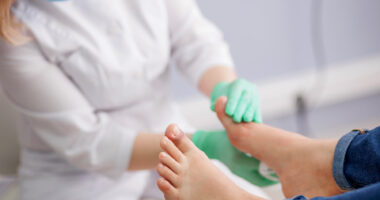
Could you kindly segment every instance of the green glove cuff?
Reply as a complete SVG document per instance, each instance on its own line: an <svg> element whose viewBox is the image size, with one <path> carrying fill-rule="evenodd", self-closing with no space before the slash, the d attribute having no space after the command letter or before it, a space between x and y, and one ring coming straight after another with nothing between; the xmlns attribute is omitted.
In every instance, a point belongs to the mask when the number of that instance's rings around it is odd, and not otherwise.
<svg viewBox="0 0 380 200"><path fill-rule="evenodd" d="M206 153L207 156L211 159L215 159L222 160L223 158L223 153L221 153L225 150L221 144L231 143L227 139L225 131L209 131L197 130L192 137L192 140L195 145L201 150Z"/></svg>
<svg viewBox="0 0 380 200"><path fill-rule="evenodd" d="M264 170L261 164L260 166L260 161L236 149L230 142L228 138L227 134L224 130L220 131L206 131L200 130L195 132L192 138L192 140L197 147L201 150L211 159L216 159L225 164L229 168L231 172L255 185L262 187L272 185L278 183L272 178L268 177L268 174L265 174L265 177L259 172Z"/></svg>

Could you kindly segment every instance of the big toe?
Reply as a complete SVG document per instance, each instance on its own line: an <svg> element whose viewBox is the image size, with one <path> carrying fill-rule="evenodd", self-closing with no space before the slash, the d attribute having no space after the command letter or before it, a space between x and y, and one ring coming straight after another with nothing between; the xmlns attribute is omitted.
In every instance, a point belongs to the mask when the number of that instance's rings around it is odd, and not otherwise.
<svg viewBox="0 0 380 200"><path fill-rule="evenodd" d="M184 133L177 125L173 124L168 127L165 134L169 139L173 141L173 142L178 148L181 152L185 153L194 149L196 149L196 147L193 143Z"/></svg>

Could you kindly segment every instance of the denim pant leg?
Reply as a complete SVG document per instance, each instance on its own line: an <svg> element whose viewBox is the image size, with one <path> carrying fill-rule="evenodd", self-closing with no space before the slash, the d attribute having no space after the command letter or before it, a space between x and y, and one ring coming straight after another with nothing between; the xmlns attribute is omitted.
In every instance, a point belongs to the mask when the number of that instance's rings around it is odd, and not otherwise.
<svg viewBox="0 0 380 200"><path fill-rule="evenodd" d="M368 131L364 134L360 134L355 137L350 144L348 148L345 156L344 167L344 174L348 182L352 188L360 188L372 184L380 182L380 127L375 128L375 129Z"/></svg>
<svg viewBox="0 0 380 200"><path fill-rule="evenodd" d="M326 200L354 199L358 199L358 195L360 195L360 199L375 199L380 196L380 126L370 131L364 130L354 130L342 137L337 144L334 155L333 168L333 176L338 185L344 190L352 190L358 188L362 188L357 190L333 197L325 198L319 197L312 200ZM305 200L306 198L302 196L297 196L290 199L292 200Z"/></svg>
<svg viewBox="0 0 380 200"><path fill-rule="evenodd" d="M351 191L338 195L330 197L316 197L309 200L378 200L380 197L380 183L376 183L356 190ZM297 196L290 199L288 200L306 200L308 199L303 196Z"/></svg>

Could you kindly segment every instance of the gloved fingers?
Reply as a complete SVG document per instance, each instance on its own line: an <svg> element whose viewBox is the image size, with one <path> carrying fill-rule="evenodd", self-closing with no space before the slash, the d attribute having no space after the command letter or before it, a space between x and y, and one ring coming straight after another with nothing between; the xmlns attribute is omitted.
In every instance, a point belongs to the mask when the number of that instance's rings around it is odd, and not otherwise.
<svg viewBox="0 0 380 200"><path fill-rule="evenodd" d="M210 107L212 111L215 111L215 105L218 98L222 96L226 96L227 94L228 83L226 82L219 82L214 88L211 94L211 98L210 96L211 101L211 105Z"/></svg>
<svg viewBox="0 0 380 200"><path fill-rule="evenodd" d="M263 121L260 107L259 105L255 111L254 117L253 121L257 123L262 123Z"/></svg>
<svg viewBox="0 0 380 200"><path fill-rule="evenodd" d="M216 97L212 97L211 100L211 104L210 109L215 112L216 111L215 108L216 103L218 98L220 97L219 95L217 99Z"/></svg>
<svg viewBox="0 0 380 200"><path fill-rule="evenodd" d="M226 114L225 109L228 100L227 97L223 96L217 100L217 101L215 109L216 109L217 116L220 121L226 130L227 130L234 124L233 119Z"/></svg>
<svg viewBox="0 0 380 200"><path fill-rule="evenodd" d="M228 101L226 106L226 110L225 111L227 115L232 116L235 112L236 109L239 102L239 100L244 90L243 89L243 88L238 85L233 83L229 89L227 97L228 97Z"/></svg>
<svg viewBox="0 0 380 200"><path fill-rule="evenodd" d="M241 122L246 110L249 105L250 99L250 94L246 91L244 91L241 96L238 103L234 113L233 114L233 119L236 123L240 123Z"/></svg>
<svg viewBox="0 0 380 200"><path fill-rule="evenodd" d="M262 119L261 108L260 101L257 95L257 98L254 99L254 106L255 104L254 114L253 121L257 123L262 123L263 120Z"/></svg>
<svg viewBox="0 0 380 200"><path fill-rule="evenodd" d="M261 114L260 103L258 97L253 97L253 99L251 101L250 105L247 109L244 116L244 121L246 122L250 122L255 121L253 122L261 123L262 121Z"/></svg>
<svg viewBox="0 0 380 200"><path fill-rule="evenodd" d="M253 121L257 123L262 123L261 107L257 89L255 85L252 85L251 90L250 90L252 94L252 101L251 103L252 107L250 107L246 114L248 115L244 118L245 122L251 122ZM253 115L253 118L250 117ZM248 121L249 120L251 121Z"/></svg>
<svg viewBox="0 0 380 200"><path fill-rule="evenodd" d="M215 111L215 106L216 102L212 102L212 103L210 107L211 110L215 112L216 110Z"/></svg>
<svg viewBox="0 0 380 200"><path fill-rule="evenodd" d="M244 122L252 122L254 118L255 112L255 106L253 102L251 102L247 108L243 118Z"/></svg>

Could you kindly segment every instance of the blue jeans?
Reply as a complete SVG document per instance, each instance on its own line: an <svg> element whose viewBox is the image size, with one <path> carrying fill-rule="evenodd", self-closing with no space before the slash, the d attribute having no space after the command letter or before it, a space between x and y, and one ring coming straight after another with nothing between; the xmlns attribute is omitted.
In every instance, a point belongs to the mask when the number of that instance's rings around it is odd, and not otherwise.
<svg viewBox="0 0 380 200"><path fill-rule="evenodd" d="M375 200L380 199L380 126L370 131L364 130L354 130L342 137L337 144L335 151L333 165L333 171L334 179L341 189L350 191L343 194L331 197L317 197L310 199L313 200ZM305 196L299 195L288 200L306 200Z"/></svg>

